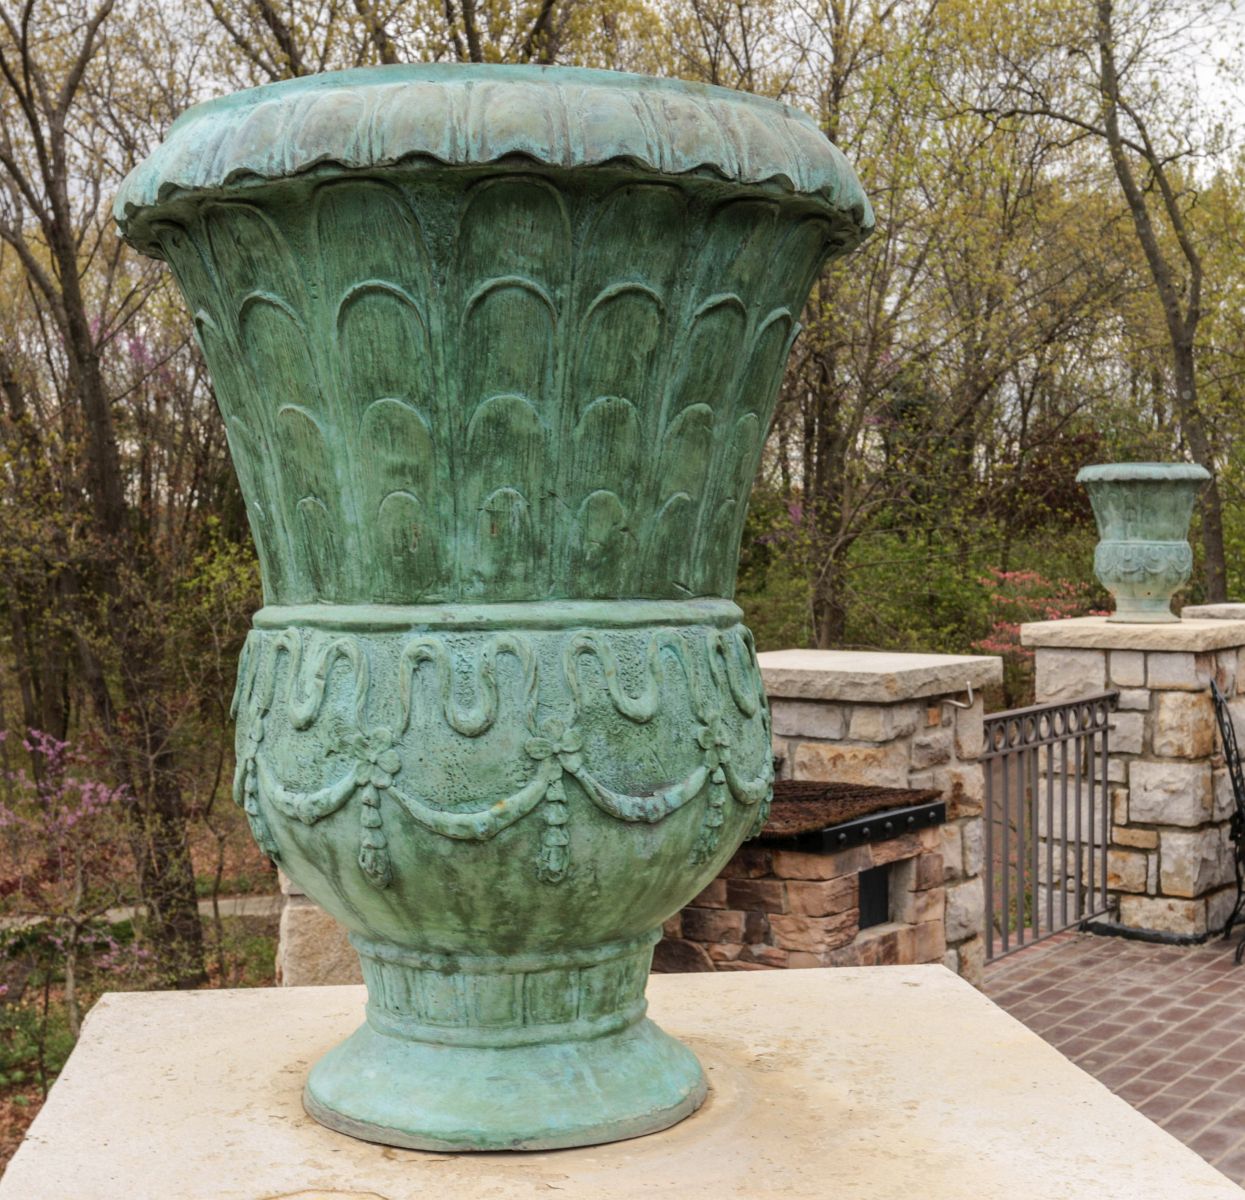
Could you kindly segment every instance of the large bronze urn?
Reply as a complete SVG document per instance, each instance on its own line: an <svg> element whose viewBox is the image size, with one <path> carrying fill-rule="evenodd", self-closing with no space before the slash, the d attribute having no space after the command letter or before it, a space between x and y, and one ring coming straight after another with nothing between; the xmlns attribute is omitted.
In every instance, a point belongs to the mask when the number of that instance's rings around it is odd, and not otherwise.
<svg viewBox="0 0 1245 1200"><path fill-rule="evenodd" d="M851 167L805 115L769 100L705 86L594 71L492 66L400 66L304 78L225 97L190 109L122 187L115 214L128 241L168 263L185 297L214 382L259 554L266 597L243 651L237 690L237 793L261 847L353 934L369 990L366 1023L313 1067L304 1097L309 1112L334 1129L393 1145L442 1149L559 1147L660 1130L695 1110L706 1090L695 1056L645 1018L644 986L660 925L707 884L766 812L772 777L769 721L751 637L732 598L744 514L802 305L824 262L862 240L873 219Z"/></svg>

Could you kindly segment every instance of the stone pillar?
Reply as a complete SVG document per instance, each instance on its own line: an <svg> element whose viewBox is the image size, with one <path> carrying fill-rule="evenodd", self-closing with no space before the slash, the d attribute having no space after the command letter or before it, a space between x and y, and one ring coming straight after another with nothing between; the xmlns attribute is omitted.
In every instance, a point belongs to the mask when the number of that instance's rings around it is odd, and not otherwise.
<svg viewBox="0 0 1245 1200"><path fill-rule="evenodd" d="M1122 928L1195 940L1222 927L1235 899L1232 852L1227 833L1234 800L1217 735L1209 685L1214 677L1229 699L1240 738L1245 728L1245 671L1239 666L1245 642L1245 619L1200 618L1155 625L1111 623L1101 616L1023 625L1021 643L1035 650L1037 703L1071 700L1107 690L1119 691L1119 708L1112 721L1108 773L1112 819L1108 857L1108 884Z"/></svg>
<svg viewBox="0 0 1245 1200"><path fill-rule="evenodd" d="M984 710L980 690L1002 682L1002 661L995 657L789 650L760 654L759 659L772 711L775 752L784 778L941 790L947 803L947 823L941 830L942 880L945 890L946 965L973 983L980 983L984 959L983 822L982 725Z"/></svg>
<svg viewBox="0 0 1245 1200"><path fill-rule="evenodd" d="M362 976L358 958L343 927L331 916L308 898L284 872L279 871L282 900L276 966L276 982L281 986L308 986L362 983Z"/></svg>

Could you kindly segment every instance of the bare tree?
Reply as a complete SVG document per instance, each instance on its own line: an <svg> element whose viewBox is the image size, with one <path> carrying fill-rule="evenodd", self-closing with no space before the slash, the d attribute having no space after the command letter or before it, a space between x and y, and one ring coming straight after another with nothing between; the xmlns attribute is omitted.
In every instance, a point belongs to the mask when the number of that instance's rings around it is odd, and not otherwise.
<svg viewBox="0 0 1245 1200"><path fill-rule="evenodd" d="M1213 475L1201 499L1205 594L1210 601L1227 598L1227 571L1221 494L1211 428L1198 398L1197 335L1202 313L1204 266L1190 214L1198 196L1186 166L1196 155L1212 153L1215 146L1195 147L1194 114L1189 106L1168 114L1162 138L1146 108L1160 93L1142 74L1164 69L1174 82L1181 38L1197 27L1203 37L1212 11L1204 6L1178 6L1170 0L1137 0L1123 20L1115 0L1096 0L1072 29L1037 39L1022 51L1000 50L1001 95L975 110L996 125L1023 119L1058 120L1070 130L1071 139L1095 138L1105 147L1144 258L1166 328L1175 412L1193 457Z"/></svg>
<svg viewBox="0 0 1245 1200"><path fill-rule="evenodd" d="M151 622L147 595L153 572L151 539L144 534L140 499L127 490L133 474L121 451L114 392L109 386L103 359L155 285L155 274L131 274L131 261L112 230L106 207L116 148L92 106L113 107L142 82L120 77L109 53L108 32L115 0L65 6L45 17L31 0L18 9L0 5L0 240L16 260L11 274L28 296L33 329L22 362L20 340L11 339L3 363L8 422L30 471L56 482L59 504L48 509L55 536L47 561L62 646L72 647L78 674L128 799L126 809L141 893L148 909L149 934L169 981L181 987L203 979L202 941L176 751L159 699L164 694L162 631ZM58 423L42 427L31 419L32 396L39 387L51 394ZM6 606L13 622L34 624L41 614L29 607L39 596L15 594ZM43 664L44 690L59 685L63 664ZM52 731L67 724L67 710Z"/></svg>
<svg viewBox="0 0 1245 1200"><path fill-rule="evenodd" d="M1170 167L1173 160L1157 151L1148 124L1138 109L1122 97L1113 0L1097 0L1097 36L1103 131L1114 170L1127 203L1162 308L1170 342L1177 412L1194 458L1213 474L1202 503L1202 539L1205 550L1205 587L1209 601L1227 600L1227 582L1221 497L1216 476L1215 458L1205 418L1199 404L1195 356L1197 331L1202 311L1203 264ZM1156 214L1133 167L1133 154L1141 162L1158 197ZM1175 257L1164 250L1155 215L1174 236L1177 248ZM1131 123L1134 137L1124 136L1122 118Z"/></svg>
<svg viewBox="0 0 1245 1200"><path fill-rule="evenodd" d="M573 19L582 7L582 0L518 0L514 3L499 3L494 0L354 0L318 0L314 3L273 0L204 0L211 18L228 39L231 51L224 59L232 74L240 62L253 81L269 82L330 69L408 61L503 62L549 64L560 61ZM599 12L603 20L612 9L602 4ZM580 37L597 32L589 29L578 32Z"/></svg>

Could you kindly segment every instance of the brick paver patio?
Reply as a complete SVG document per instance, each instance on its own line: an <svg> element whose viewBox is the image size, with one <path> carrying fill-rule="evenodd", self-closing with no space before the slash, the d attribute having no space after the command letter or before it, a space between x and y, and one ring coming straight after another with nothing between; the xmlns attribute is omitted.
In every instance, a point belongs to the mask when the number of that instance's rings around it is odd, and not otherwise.
<svg viewBox="0 0 1245 1200"><path fill-rule="evenodd" d="M984 990L1003 1008L1238 1183L1245 1184L1245 964L1238 968L1232 962L1237 937L1187 948L1068 933L988 966Z"/></svg>

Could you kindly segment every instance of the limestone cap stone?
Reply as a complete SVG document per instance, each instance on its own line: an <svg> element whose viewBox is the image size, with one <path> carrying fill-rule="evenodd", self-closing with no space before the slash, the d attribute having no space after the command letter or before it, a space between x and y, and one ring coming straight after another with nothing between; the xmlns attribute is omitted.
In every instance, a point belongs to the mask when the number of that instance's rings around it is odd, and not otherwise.
<svg viewBox="0 0 1245 1200"><path fill-rule="evenodd" d="M365 997L360 987L109 994L93 1008L71 1058L0 1182L0 1200L258 1200L381 1200L480 1200L712 1198L716 1200L875 1200L882 1198L1050 1200L1241 1200L1239 1187L965 982L938 965L659 975L650 984L653 1016L696 1043L713 1081L713 1101L685 1123L650 1137L576 1150L499 1155L435 1154L390 1149L342 1137L316 1125L300 1109L298 1084L308 1059L349 1030Z"/></svg>
<svg viewBox="0 0 1245 1200"><path fill-rule="evenodd" d="M869 703L886 703L966 691L970 685L977 690L1002 682L1002 661L999 657L858 651L791 649L761 653L758 657L767 694L774 698Z"/></svg>
<svg viewBox="0 0 1245 1200"><path fill-rule="evenodd" d="M1086 617L1022 624L1020 631L1021 644L1026 647L1045 648L1109 650L1127 650L1198 653L1245 646L1245 620L1207 619L1185 619L1168 624L1110 623L1106 617Z"/></svg>
<svg viewBox="0 0 1245 1200"><path fill-rule="evenodd" d="M1181 611L1182 620L1197 619L1213 619L1245 621L1245 603L1235 602L1226 602L1213 604L1195 605L1185 605Z"/></svg>
<svg viewBox="0 0 1245 1200"><path fill-rule="evenodd" d="M298 78L234 93L193 106L175 120L165 141L121 183L113 214L124 236L149 255L154 245L143 230L157 208L178 197L212 194L230 185L269 182L325 170L361 170L400 163L473 167L513 160L560 168L615 165L666 176L703 176L803 201L838 223L841 252L859 243L873 229L873 212L852 167L807 114L774 100L711 85L592 69L486 64L423 64L369 67Z"/></svg>

